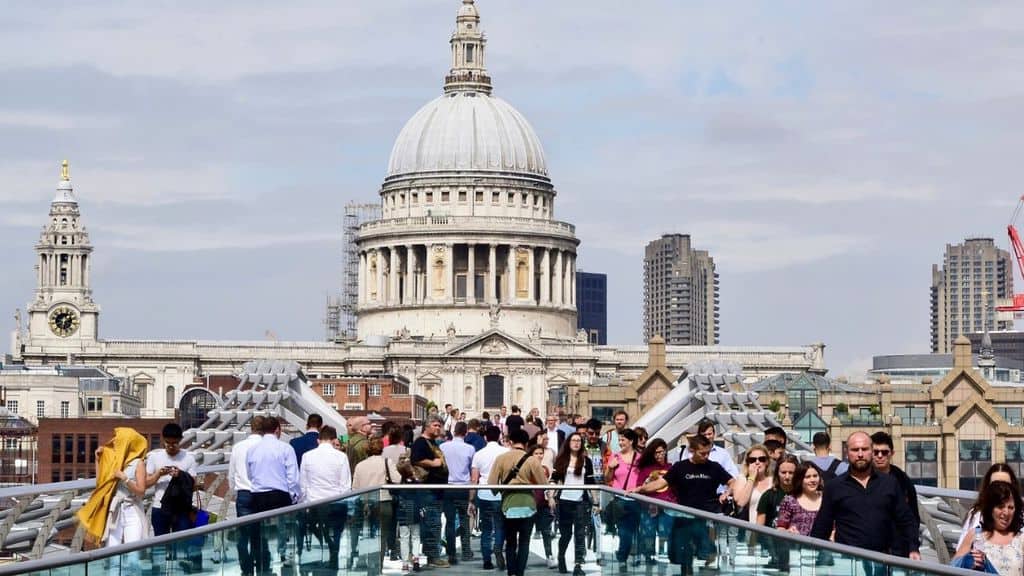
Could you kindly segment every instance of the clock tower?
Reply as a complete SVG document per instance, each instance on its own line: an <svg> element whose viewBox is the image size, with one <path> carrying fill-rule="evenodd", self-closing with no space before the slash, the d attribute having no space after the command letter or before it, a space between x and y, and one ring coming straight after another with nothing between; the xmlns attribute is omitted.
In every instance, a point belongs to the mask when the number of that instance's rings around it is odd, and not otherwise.
<svg viewBox="0 0 1024 576"><path fill-rule="evenodd" d="M61 166L61 179L50 207L48 220L35 247L37 258L36 266L37 282L34 300L28 305L29 321L29 344L37 346L42 344L49 348L66 348L69 354L97 341L98 335L98 322L99 308L92 300L90 274L92 247L86 230L81 221L78 203L73 191L67 160Z"/></svg>

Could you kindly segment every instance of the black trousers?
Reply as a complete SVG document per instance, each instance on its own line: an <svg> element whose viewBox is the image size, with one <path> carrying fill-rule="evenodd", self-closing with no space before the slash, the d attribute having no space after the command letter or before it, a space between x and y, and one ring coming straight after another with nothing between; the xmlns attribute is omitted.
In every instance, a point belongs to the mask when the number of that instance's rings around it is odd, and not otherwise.
<svg viewBox="0 0 1024 576"><path fill-rule="evenodd" d="M530 541L535 520L533 516L523 518L504 518L504 525L507 575L512 576L524 576L526 567L528 562Z"/></svg>
<svg viewBox="0 0 1024 576"><path fill-rule="evenodd" d="M249 549L257 572L261 574L270 573L270 557L265 526L266 522L259 522L250 533L250 542ZM292 504L290 493L278 490L273 490L266 492L252 492L252 505L255 513L286 507ZM287 534L278 527L278 537L282 539L287 538ZM278 542L278 550L284 549L283 542Z"/></svg>

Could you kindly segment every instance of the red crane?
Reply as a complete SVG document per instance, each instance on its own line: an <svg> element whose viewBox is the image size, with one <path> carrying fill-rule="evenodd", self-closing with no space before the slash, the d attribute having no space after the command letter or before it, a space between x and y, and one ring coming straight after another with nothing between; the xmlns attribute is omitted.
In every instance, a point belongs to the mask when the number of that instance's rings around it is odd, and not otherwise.
<svg viewBox="0 0 1024 576"><path fill-rule="evenodd" d="M1016 258L1018 271L1024 276L1024 245L1016 228L1015 223L1022 210L1022 206L1024 206L1024 196L1021 196L1010 223L1007 228L1008 234L1013 251ZM1013 296L1013 305L999 306L995 307L998 312L1024 312L1024 293L1015 293Z"/></svg>

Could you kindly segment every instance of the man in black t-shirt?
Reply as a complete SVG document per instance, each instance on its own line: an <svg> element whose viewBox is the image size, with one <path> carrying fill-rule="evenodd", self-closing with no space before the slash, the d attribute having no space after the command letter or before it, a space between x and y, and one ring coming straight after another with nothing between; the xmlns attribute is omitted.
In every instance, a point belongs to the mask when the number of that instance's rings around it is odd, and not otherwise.
<svg viewBox="0 0 1024 576"><path fill-rule="evenodd" d="M521 409L516 405L511 406L511 415L507 416L505 420L505 428L506 438L510 438L513 431L520 429L526 424L521 414Z"/></svg>
<svg viewBox="0 0 1024 576"><path fill-rule="evenodd" d="M721 465L709 459L712 447L711 441L703 435L697 435L689 439L690 458L676 463L662 478L639 487L636 491L642 493L656 492L667 486L673 490L680 505L709 512L721 512L717 491L721 484L733 490L736 480ZM713 543L710 542L706 521L701 518L676 518L673 527L670 555L671 562L681 564L681 575L692 574L695 551L703 557L710 557L706 567L711 567L716 561Z"/></svg>
<svg viewBox="0 0 1024 576"><path fill-rule="evenodd" d="M443 419L436 414L429 417L424 426L423 433L410 447L410 463L414 466L423 467L427 472L425 484L447 484L448 472L442 452L435 442L443 433ZM433 567L448 567L449 563L441 557L440 543L441 523L441 494L436 491L425 491L422 495L422 507L423 517L420 533L423 551L428 558L428 564Z"/></svg>

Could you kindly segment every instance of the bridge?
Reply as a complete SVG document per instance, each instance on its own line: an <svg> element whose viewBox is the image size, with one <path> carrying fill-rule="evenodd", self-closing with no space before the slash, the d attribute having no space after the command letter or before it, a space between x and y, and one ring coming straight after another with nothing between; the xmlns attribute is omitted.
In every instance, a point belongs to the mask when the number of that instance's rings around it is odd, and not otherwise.
<svg viewBox="0 0 1024 576"><path fill-rule="evenodd" d="M255 414L280 416L298 430L304 429L306 415L313 412L323 415L326 423L344 430L345 421L312 390L297 363L284 361L253 361L243 366L238 389L229 392L200 427L186 431L182 444L200 463L198 483L204 508L216 514L220 521L182 535L169 535L126 547L83 551L84 534L73 515L83 505L95 483L91 480L34 485L0 490L4 510L0 514L0 551L17 564L0 569L1 574L70 566L147 568L170 573L181 572L174 566L153 566L148 551L172 542L202 542L203 573L237 573L237 557L232 542L248 524L297 518L308 510L328 503L305 504L245 518L234 518L233 495L227 490L226 475L231 446L249 434L248 424ZM765 428L780 425L773 413L760 406L756 392L743 382L739 365L709 362L691 365L672 390L634 424L672 444L701 418L710 418L736 453L759 441ZM634 496L653 511L702 517L717 527L721 555L718 568L722 573L761 574L766 573L765 542L781 541L790 551L791 571L819 574L853 574L866 556L863 551L758 527L744 522ZM919 487L923 564L886 556L883 562L924 573L951 574L945 567L959 533L964 510L974 501L975 493ZM342 539L343 554L362 559L352 573L399 574L409 567L381 556L379 535L363 533L355 550L347 548L348 537ZM599 573L614 565L615 536L605 535L598 515L584 568L589 573ZM282 568L281 573L323 570L323 542L317 554L313 541L304 549L287 536L279 537L286 547L291 546L298 561ZM651 574L675 569L665 556L655 554L653 561L625 567L628 572ZM379 502L381 488L352 493L345 501L350 508ZM819 550L830 550L838 560L831 566L818 566L816 560ZM530 546L538 566L546 564L541 540L533 540ZM399 493L451 487L394 486L387 489ZM739 532L758 533L759 545L751 545ZM452 568L455 572L479 569L478 561ZM797 440L791 448L798 453L811 449ZM597 487L601 491L616 492L608 487Z"/></svg>

